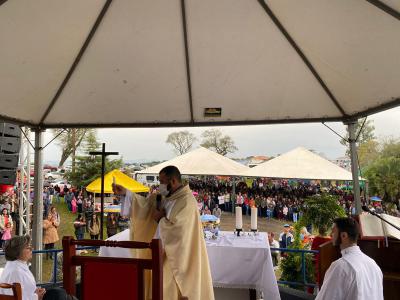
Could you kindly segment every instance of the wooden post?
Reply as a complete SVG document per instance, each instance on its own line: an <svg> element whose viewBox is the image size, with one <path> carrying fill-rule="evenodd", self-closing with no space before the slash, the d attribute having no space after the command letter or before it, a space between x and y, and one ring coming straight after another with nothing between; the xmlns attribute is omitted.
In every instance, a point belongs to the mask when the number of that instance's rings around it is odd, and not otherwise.
<svg viewBox="0 0 400 300"><path fill-rule="evenodd" d="M162 300L163 298L163 281L159 279L163 279L163 268L162 259L163 251L160 239L153 239L151 242L152 256L152 260L153 270L158 270L158 272L154 273L153 271L152 276L152 298Z"/></svg>
<svg viewBox="0 0 400 300"><path fill-rule="evenodd" d="M76 266L72 264L72 257L76 255L76 247L70 242L74 239L70 236L65 236L62 241L63 251L63 288L66 290L67 294L76 295Z"/></svg>

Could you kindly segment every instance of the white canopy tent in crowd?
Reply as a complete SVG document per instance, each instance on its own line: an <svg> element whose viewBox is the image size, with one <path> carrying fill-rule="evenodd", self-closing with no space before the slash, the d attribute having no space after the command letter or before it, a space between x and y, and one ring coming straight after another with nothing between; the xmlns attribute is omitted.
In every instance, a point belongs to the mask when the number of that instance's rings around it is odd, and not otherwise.
<svg viewBox="0 0 400 300"><path fill-rule="evenodd" d="M356 138L355 125L358 118L397 106L400 102L400 21L400 2L393 0L306 0L302 1L282 0L256 0L242 1L220 0L116 0L66 1L58 0L16 1L0 0L0 91L1 119L29 127L35 132L35 188L33 237L35 249L42 249L42 131L48 128L87 127L163 127L235 125L341 121L349 126L356 209L360 211L355 142ZM35 278L40 278L38 258L33 263Z"/></svg>
<svg viewBox="0 0 400 300"><path fill-rule="evenodd" d="M300 179L311 180L315 179L324 180L351 181L353 180L352 173L340 167L326 159L302 147L298 147L288 152L278 156L255 167L248 170L244 175L250 177L280 178L283 179Z"/></svg>
<svg viewBox="0 0 400 300"><path fill-rule="evenodd" d="M232 176L242 176L249 168L231 159L200 146L199 148L191 151L159 164L137 172L139 174L159 174L160 170L167 166L172 165L177 167L183 175L189 175Z"/></svg>

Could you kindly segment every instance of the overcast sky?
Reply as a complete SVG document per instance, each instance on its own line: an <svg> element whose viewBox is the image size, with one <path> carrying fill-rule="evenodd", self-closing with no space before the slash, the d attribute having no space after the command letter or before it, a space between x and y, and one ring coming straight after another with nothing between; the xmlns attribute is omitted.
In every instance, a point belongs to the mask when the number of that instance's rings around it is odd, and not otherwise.
<svg viewBox="0 0 400 300"><path fill-rule="evenodd" d="M320 122L310 124L267 125L247 126L239 126L217 127L232 137L239 150L227 156L239 158L256 155L274 156L288 151L296 147L301 146L323 153L329 158L333 159L344 155L345 147L340 144L340 139ZM141 161L166 160L176 156L171 146L165 143L168 134L175 131L188 130L200 138L201 133L209 127L199 128L172 128L150 129L97 129L99 142L106 142L106 151L118 151L125 161ZM368 117L375 122L375 132L378 137L400 137L400 107ZM44 150L44 162L59 162L61 151L55 141ZM344 136L345 126L341 123L329 123L328 125ZM52 138L52 134L48 130L45 134L45 144Z"/></svg>

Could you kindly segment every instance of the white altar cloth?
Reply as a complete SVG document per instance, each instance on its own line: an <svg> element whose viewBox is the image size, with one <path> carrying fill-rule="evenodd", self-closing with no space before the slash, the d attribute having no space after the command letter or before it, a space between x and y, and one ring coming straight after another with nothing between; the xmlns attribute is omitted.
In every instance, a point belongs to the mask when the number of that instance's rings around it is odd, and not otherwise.
<svg viewBox="0 0 400 300"><path fill-rule="evenodd" d="M264 299L276 300L280 298L277 282L274 272L269 246L266 233L262 232L255 236L247 234L239 237L235 236L232 232L225 232L221 231L217 240L206 240L207 249L213 283L214 287L237 288L255 289L264 293ZM99 256L114 257L131 257L131 253L129 249L116 247L100 247ZM106 240L125 241L130 239L129 229L128 229L113 236Z"/></svg>
<svg viewBox="0 0 400 300"><path fill-rule="evenodd" d="M212 276L213 284L216 287L241 288L252 288L263 292L265 299L280 299L278 287L273 267L267 235L264 231L255 236L247 233L239 237L232 232L227 232L221 231L217 240L206 240L207 249Z"/></svg>

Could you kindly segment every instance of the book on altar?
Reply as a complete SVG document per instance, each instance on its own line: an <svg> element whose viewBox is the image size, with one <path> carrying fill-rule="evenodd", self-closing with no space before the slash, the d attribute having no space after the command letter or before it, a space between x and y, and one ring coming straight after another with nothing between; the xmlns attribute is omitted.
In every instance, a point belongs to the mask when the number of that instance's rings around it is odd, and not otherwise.
<svg viewBox="0 0 400 300"><path fill-rule="evenodd" d="M362 213L359 217L361 233L361 239L378 240L382 240L386 237L392 238L400 240L400 231L399 231L390 225L381 220L377 217L373 215L366 213ZM385 214L380 214L381 217L386 220L399 227L400 227L400 218L393 216Z"/></svg>

